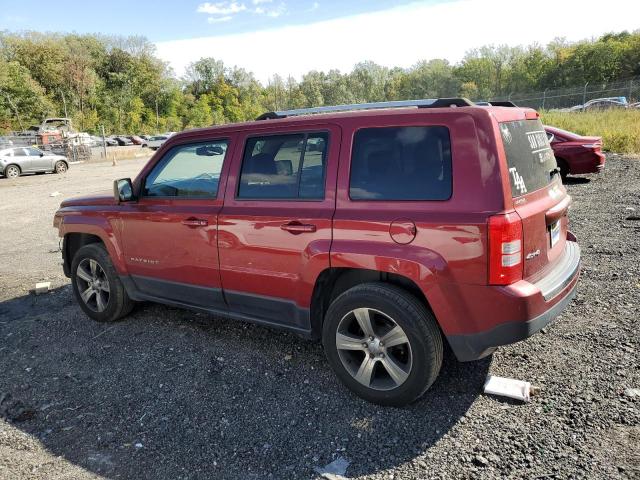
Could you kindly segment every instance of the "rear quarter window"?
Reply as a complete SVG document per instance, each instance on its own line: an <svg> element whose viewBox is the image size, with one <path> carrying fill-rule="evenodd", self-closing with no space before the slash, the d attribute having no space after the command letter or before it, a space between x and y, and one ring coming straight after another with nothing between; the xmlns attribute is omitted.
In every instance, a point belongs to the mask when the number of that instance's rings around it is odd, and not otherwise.
<svg viewBox="0 0 640 480"><path fill-rule="evenodd" d="M353 200L390 200L413 201L446 200L451 197L452 187L451 143L448 128L441 126L412 126L406 127L366 128L357 131L354 140L351 167L349 196Z"/></svg>
<svg viewBox="0 0 640 480"><path fill-rule="evenodd" d="M539 119L522 120L500 123L499 127L508 165L512 197L518 197L542 188L551 183L557 167L556 161L543 126Z"/></svg>

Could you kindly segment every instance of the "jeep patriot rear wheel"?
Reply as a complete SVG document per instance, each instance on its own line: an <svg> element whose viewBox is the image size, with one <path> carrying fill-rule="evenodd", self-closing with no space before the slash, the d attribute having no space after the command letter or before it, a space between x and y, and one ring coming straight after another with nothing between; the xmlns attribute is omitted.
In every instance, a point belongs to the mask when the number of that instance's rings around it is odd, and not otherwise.
<svg viewBox="0 0 640 480"><path fill-rule="evenodd" d="M442 339L434 317L418 299L399 287L382 283L367 283L352 288L341 295L333 302L328 310L323 327L323 344L330 364L342 382L356 394L369 401L384 405L401 406L410 403L418 398L431 386L438 374L442 363L443 348Z"/></svg>

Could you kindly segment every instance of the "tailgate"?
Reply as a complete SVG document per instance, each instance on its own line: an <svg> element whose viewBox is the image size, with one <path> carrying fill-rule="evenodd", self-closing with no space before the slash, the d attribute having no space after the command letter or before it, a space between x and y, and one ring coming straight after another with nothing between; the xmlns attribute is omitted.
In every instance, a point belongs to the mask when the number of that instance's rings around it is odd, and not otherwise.
<svg viewBox="0 0 640 480"><path fill-rule="evenodd" d="M533 281L541 276L558 261L564 250L568 225L567 214L571 200L560 180L555 159L543 127L539 119L531 119L499 123L508 166L514 208L522 220L523 234L523 277Z"/></svg>

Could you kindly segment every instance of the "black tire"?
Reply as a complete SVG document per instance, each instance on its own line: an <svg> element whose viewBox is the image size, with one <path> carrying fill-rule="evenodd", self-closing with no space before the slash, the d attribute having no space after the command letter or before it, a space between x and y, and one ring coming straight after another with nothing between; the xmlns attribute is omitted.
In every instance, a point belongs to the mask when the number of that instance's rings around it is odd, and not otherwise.
<svg viewBox="0 0 640 480"><path fill-rule="evenodd" d="M84 312L91 318L100 322L111 322L121 319L130 313L136 303L129 298L122 283L104 246L99 243L93 243L81 247L74 256L71 267L71 278L74 294L78 303ZM88 286L78 270L80 266L95 260L104 275L98 275L103 286L104 281L108 282L108 299L104 302L107 306L102 311L91 306L91 297L88 304L83 298L80 289ZM99 292L92 297L97 300Z"/></svg>
<svg viewBox="0 0 640 480"><path fill-rule="evenodd" d="M63 174L67 172L68 168L68 166L66 162L62 160L55 162L54 169L54 173L59 174Z"/></svg>
<svg viewBox="0 0 640 480"><path fill-rule="evenodd" d="M562 181L565 182L569 173L570 173L568 165L566 161L560 158L556 158L557 164L560 170L560 173Z"/></svg>
<svg viewBox="0 0 640 480"><path fill-rule="evenodd" d="M336 298L330 306L324 319L322 340L329 363L338 377L349 389L362 398L373 403L390 406L404 406L418 399L434 382L441 368L443 356L443 340L435 318L422 302L404 289L386 283L365 283L349 289ZM395 353L391 348L402 348L407 349L411 358L408 374L401 384L391 381L391 387L377 388L372 385L376 381L385 382L385 375L391 377L383 366L372 366L370 386L361 383L352 372L356 370L361 370L368 357L383 363L383 359L373 358L379 355L385 357L385 353L375 354L370 350L364 348L359 353L356 348L338 350L336 336L348 318L357 309L370 309L374 316L382 315L371 322L386 322L387 318L401 328L408 341L401 347L390 347L386 350L387 360L394 358ZM352 366L347 365L351 361L349 356L345 364L345 352L354 356ZM360 334L353 334L358 338L365 329L361 329ZM361 352L363 359L359 367L360 357ZM375 339L380 340L376 334Z"/></svg>

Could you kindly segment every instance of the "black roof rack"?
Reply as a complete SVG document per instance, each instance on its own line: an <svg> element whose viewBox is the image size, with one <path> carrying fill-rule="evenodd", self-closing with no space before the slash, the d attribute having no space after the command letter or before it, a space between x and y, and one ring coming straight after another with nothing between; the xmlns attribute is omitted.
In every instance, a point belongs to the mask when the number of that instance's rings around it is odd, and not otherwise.
<svg viewBox="0 0 640 480"><path fill-rule="evenodd" d="M473 106L475 104L466 98L440 98L436 99L410 100L341 105L316 107L272 112L267 112L259 116L256 120L264 120L285 118L294 116L351 111L380 109L391 108L403 108L407 107L428 108L457 107Z"/></svg>
<svg viewBox="0 0 640 480"><path fill-rule="evenodd" d="M487 102L492 106L509 107L516 107L518 106L511 101L489 101L491 102Z"/></svg>

